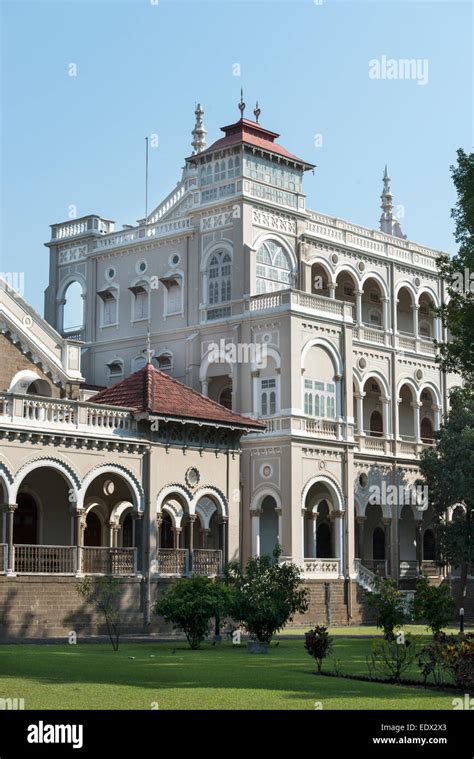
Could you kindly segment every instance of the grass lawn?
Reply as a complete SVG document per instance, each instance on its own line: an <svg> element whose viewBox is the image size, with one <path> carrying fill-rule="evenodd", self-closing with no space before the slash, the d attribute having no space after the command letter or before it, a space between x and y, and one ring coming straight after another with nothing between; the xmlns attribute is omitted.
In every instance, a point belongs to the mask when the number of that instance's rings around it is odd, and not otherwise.
<svg viewBox="0 0 474 759"><path fill-rule="evenodd" d="M24 698L26 709L230 709L315 709L320 701L323 709L452 709L452 698L459 694L405 687L314 676L315 663L304 650L303 640L284 639L272 644L267 655L248 654L245 647L224 643L217 647L205 643L199 651L192 651L183 643L123 643L117 653L106 643L69 645L47 644L0 645L0 698ZM337 636L333 656L324 663L326 671L331 671L337 658L341 672L367 674L365 658L370 648L371 639ZM415 668L410 676L418 675Z"/></svg>

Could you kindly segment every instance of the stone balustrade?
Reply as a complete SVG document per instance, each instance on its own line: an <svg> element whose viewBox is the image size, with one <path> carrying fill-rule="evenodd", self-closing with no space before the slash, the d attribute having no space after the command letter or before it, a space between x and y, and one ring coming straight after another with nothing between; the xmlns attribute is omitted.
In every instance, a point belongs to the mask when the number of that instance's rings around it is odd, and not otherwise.
<svg viewBox="0 0 474 759"><path fill-rule="evenodd" d="M36 429L62 429L66 431L85 431L114 436L118 435L137 434L137 424L130 411L114 407L101 406L85 402L53 399L36 396L5 393L0 393L0 426L6 427L13 426L19 428L26 425L29 431Z"/></svg>

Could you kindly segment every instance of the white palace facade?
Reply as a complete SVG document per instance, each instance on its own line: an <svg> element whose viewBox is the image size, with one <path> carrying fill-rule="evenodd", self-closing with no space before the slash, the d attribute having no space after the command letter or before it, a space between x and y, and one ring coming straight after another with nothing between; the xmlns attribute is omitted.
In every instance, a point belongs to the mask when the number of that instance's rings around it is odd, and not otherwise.
<svg viewBox="0 0 474 759"><path fill-rule="evenodd" d="M116 232L113 222L95 214L51 226L49 285L45 294L45 319L70 346L81 346L84 402L102 387L97 402L127 406L127 395L107 395L131 374L147 369L147 333L151 350L148 359L158 369L236 414L241 431L249 423L241 442L240 475L235 479L234 508L229 526L234 557L268 553L279 542L284 555L301 565L305 578L327 587L333 582L369 588L376 573L407 582L421 571L437 576L432 513L418 503L385 498L388 486L410 487L419 476L418 455L429 444L447 408L449 390L457 378L444 374L435 361L435 339L446 339L432 309L444 301L444 286L437 273L437 250L408 241L395 217L388 173L384 174L380 228L373 230L307 209L303 187L305 174L315 167L280 146L277 134L260 125L258 108L248 120L241 101L239 121L222 128L223 136L207 147L202 108L197 106L191 153L175 188L143 219ZM190 547L178 538L183 524L196 518L191 489L171 470L169 483L163 471L157 474L163 496L150 502L150 522L169 520L169 532L163 538L169 551ZM80 300L82 318L70 321L73 298ZM127 441L127 457L140 453ZM373 503L374 485L380 487L380 498ZM266 424L265 432L255 426L258 419ZM102 544L114 539L103 531ZM216 467L216 481L224 474Z"/></svg>

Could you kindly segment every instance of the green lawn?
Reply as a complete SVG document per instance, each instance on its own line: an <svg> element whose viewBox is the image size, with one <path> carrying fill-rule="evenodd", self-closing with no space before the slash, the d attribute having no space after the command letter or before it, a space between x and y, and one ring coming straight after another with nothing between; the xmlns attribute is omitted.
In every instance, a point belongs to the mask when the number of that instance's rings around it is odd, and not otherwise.
<svg viewBox="0 0 474 759"><path fill-rule="evenodd" d="M225 642L218 648L206 643L199 651L192 651L183 643L123 644L115 654L108 644L50 645L0 645L0 698L24 698L26 709L229 709L315 709L320 701L323 709L452 709L452 698L458 695L404 686L394 686L315 676L315 662L305 652L302 640L281 639L277 645L272 644L267 655L248 654L244 644L237 647ZM371 641L366 638L345 638L341 636L336 638L333 657L324 663L328 671L333 669L335 658L343 672L366 674L365 660Z"/></svg>

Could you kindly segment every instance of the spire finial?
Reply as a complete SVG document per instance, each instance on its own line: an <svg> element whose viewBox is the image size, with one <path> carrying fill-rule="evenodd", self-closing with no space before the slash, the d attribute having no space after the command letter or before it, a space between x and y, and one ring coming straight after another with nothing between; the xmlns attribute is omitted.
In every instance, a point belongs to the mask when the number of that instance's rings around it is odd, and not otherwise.
<svg viewBox="0 0 474 759"><path fill-rule="evenodd" d="M198 153L205 149L206 145L206 136L207 132L204 127L203 121L204 111L200 103L198 103L195 109L196 122L192 133L193 139L192 143L193 151L193 155Z"/></svg>
<svg viewBox="0 0 474 759"><path fill-rule="evenodd" d="M404 239L406 238L401 229L399 221L396 218L393 213L393 196L391 192L390 181L387 165L385 165L383 180L383 190L381 196L381 201L382 214L380 220L380 230L385 233L391 235Z"/></svg>
<svg viewBox="0 0 474 759"><path fill-rule="evenodd" d="M238 106L241 114L241 118L243 118L244 113L246 105L243 99L243 88L241 88L241 98Z"/></svg>
<svg viewBox="0 0 474 759"><path fill-rule="evenodd" d="M259 115L260 117L261 110L259 107L258 101L256 101L256 106L253 112L256 120L256 123L259 123Z"/></svg>

